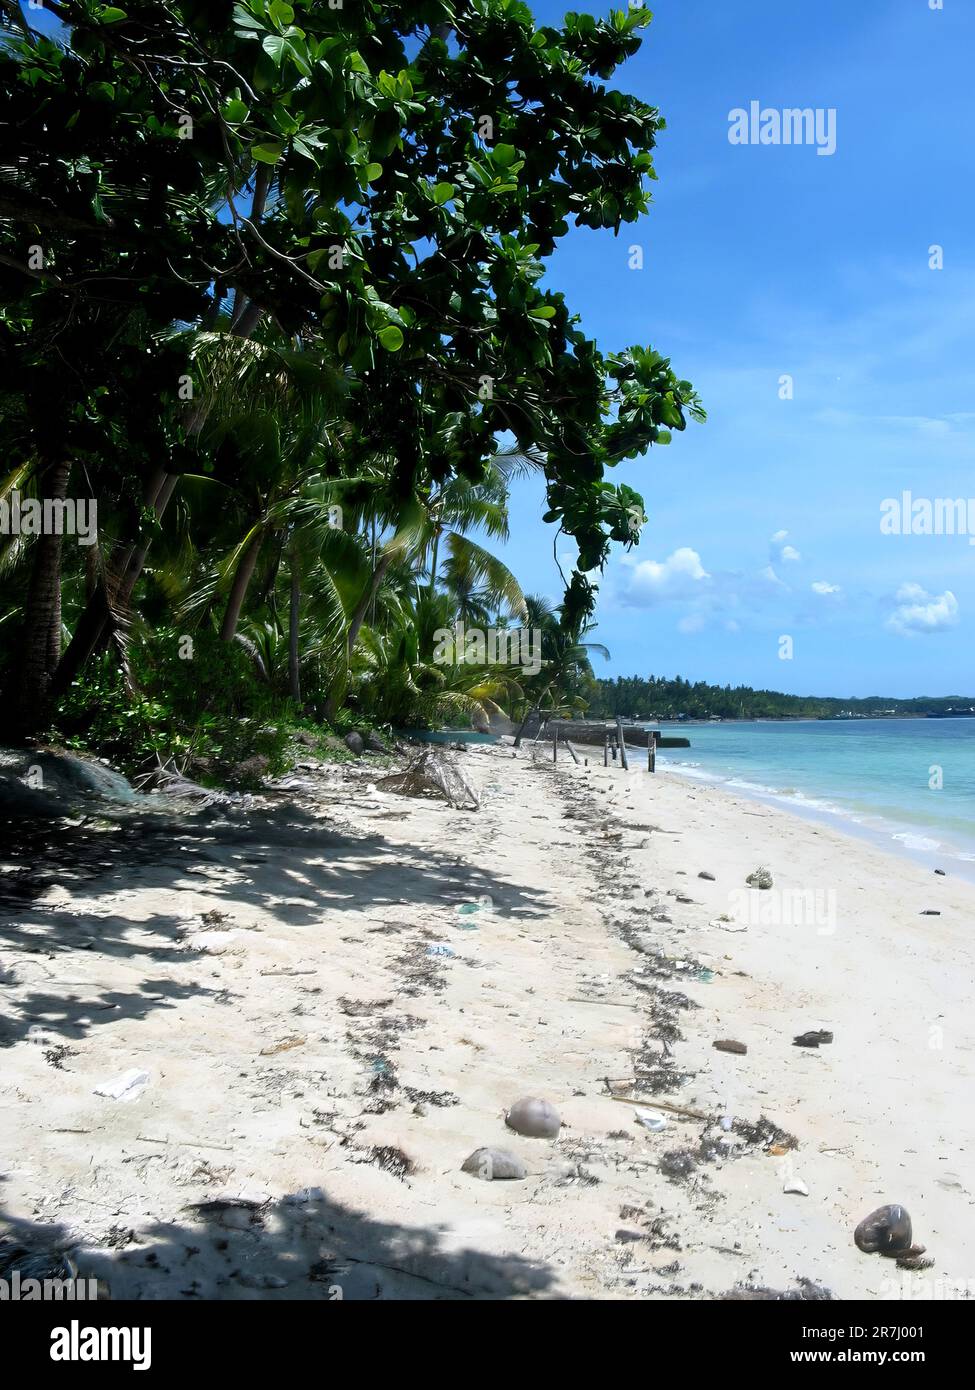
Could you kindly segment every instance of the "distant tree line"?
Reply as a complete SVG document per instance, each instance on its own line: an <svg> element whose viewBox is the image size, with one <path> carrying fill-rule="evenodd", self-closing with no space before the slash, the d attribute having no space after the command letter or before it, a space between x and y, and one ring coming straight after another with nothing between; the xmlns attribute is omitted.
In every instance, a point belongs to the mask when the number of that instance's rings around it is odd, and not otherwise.
<svg viewBox="0 0 975 1390"><path fill-rule="evenodd" d="M975 713L975 696L918 697L905 700L881 696L857 698L802 696L744 686L719 686L700 681L693 683L677 676L671 679L653 676L593 679L586 691L589 717L611 718L617 715L635 720L687 718L696 719L808 718L871 717L886 715L929 716Z"/></svg>

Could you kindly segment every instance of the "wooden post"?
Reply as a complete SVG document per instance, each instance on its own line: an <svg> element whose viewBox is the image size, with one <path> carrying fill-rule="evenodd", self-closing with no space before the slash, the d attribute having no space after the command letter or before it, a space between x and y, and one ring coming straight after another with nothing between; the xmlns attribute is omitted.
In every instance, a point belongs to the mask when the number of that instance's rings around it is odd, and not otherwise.
<svg viewBox="0 0 975 1390"><path fill-rule="evenodd" d="M579 759L576 753L568 739L565 739L566 746L572 757L575 764L579 765Z"/></svg>
<svg viewBox="0 0 975 1390"><path fill-rule="evenodd" d="M650 732L648 740L648 770L651 774L655 772L655 759L656 737L655 732Z"/></svg>
<svg viewBox="0 0 975 1390"><path fill-rule="evenodd" d="M557 762L558 729L557 726L553 732L553 762Z"/></svg>
<svg viewBox="0 0 975 1390"><path fill-rule="evenodd" d="M617 715L616 721L619 744L621 763L623 769L628 771L628 764L621 717Z"/></svg>
<svg viewBox="0 0 975 1390"><path fill-rule="evenodd" d="M604 737L604 767L608 767L609 763L609 734L607 730Z"/></svg>

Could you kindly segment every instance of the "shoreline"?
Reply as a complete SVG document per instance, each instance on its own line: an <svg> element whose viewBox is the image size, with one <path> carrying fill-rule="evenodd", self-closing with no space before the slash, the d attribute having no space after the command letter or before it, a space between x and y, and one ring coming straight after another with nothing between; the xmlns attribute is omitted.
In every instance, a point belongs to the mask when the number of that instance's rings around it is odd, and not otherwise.
<svg viewBox="0 0 975 1390"><path fill-rule="evenodd" d="M877 813L874 818L879 824L869 825L867 811L858 817L854 812L815 803L819 800L798 792L787 792L736 781L735 774L690 771L684 766L664 761L658 754L657 776L678 777L691 784L717 787L728 794L782 811L810 824L828 827L858 843L866 843L896 859L902 859L933 871L950 863L954 874L975 885L975 854L945 840L922 845L916 842L927 838L919 825L891 820ZM933 837L938 827L928 827Z"/></svg>
<svg viewBox="0 0 975 1390"><path fill-rule="evenodd" d="M82 1275L102 1278L116 1298L326 1299L337 1286L348 1299L718 1299L736 1297L910 1298L975 1295L971 1093L975 1037L969 1002L975 889L957 879L935 877L840 834L707 785L560 762L499 745L462 756L463 771L483 790L478 813L384 792L370 764L307 764L245 814L214 813L108 873L64 878L0 924L4 1064L0 1077L4 1232L72 1250ZM904 1203L935 1268L912 1274L853 1246L853 1226L884 1202ZM523 1094L549 1098L564 1121L558 1140L521 1139L504 1125L504 1111ZM482 1145L511 1149L527 1166L525 1180L483 1182L461 1166ZM131 1070L147 1074L131 1102L95 1093ZM835 1041L816 1050L794 1047L793 1035L824 1027ZM748 892L743 879L762 863L772 869L773 890ZM720 1038L745 1044L742 1056L712 1048ZM662 1118L646 1129L640 1109Z"/></svg>

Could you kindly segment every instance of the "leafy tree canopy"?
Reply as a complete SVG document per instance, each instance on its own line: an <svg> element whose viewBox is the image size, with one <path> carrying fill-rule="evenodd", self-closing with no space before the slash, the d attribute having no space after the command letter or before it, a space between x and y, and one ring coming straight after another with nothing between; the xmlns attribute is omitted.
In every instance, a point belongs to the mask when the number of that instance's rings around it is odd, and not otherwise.
<svg viewBox="0 0 975 1390"><path fill-rule="evenodd" d="M186 340L164 334L172 325L207 326L222 305L243 337L263 323L296 345L310 345L346 382L346 468L354 472L357 458L388 457L392 491L405 498L457 475L478 482L504 434L544 454L550 519L578 541L581 561L566 598L566 617L578 621L594 600L585 572L600 568L612 540L631 544L640 498L605 481L605 469L667 439L701 413L692 389L659 353L641 347L606 356L588 339L561 294L539 287L545 261L570 225L616 229L647 211L659 114L653 107L603 84L638 46L650 12L620 9L604 20L570 13L561 29L537 26L520 0L302 0L50 1L69 37L63 42L31 32L5 0L0 65L0 123L4 131L0 192L0 342L13 462L60 455L84 460L96 492L100 476L128 475L137 501L146 468L199 469L191 416L181 407L180 382L191 371Z"/></svg>

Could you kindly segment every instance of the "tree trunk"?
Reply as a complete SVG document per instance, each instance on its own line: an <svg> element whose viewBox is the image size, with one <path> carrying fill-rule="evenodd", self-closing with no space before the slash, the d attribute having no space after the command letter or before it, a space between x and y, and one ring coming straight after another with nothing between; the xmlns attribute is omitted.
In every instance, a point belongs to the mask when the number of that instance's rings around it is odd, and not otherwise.
<svg viewBox="0 0 975 1390"><path fill-rule="evenodd" d="M77 623L69 645L58 665L51 682L51 698L57 698L66 691L103 640L112 616L112 609L102 580L86 605ZM148 541L131 547L124 558L112 603L128 604L148 554ZM154 506L157 519L161 518L177 484L178 475L169 474L161 467L155 470L146 487L144 495L145 506Z"/></svg>
<svg viewBox="0 0 975 1390"><path fill-rule="evenodd" d="M33 565L25 606L23 631L25 651L19 690L18 723L22 732L31 732L43 723L50 696L51 680L60 658L61 634L61 558L63 539L61 535L43 534L36 539ZM66 462L48 466L43 475L42 500L65 501L72 464Z"/></svg>
<svg viewBox="0 0 975 1390"><path fill-rule="evenodd" d="M347 653L347 666L350 661L354 646L365 617L392 560L392 555L388 552L381 559L373 574L370 582L360 599L352 616L347 637L346 649ZM326 718L331 722L337 712L340 689L334 686L327 699L325 707Z"/></svg>
<svg viewBox="0 0 975 1390"><path fill-rule="evenodd" d="M439 544L440 538L440 529L438 525L435 530L432 548L430 578L429 593L432 599L436 592L436 586Z"/></svg>
<svg viewBox="0 0 975 1390"><path fill-rule="evenodd" d="M265 534L259 530L252 539L240 560L233 580L220 632L220 640L227 642L234 640L247 590L255 569Z"/></svg>
<svg viewBox="0 0 975 1390"><path fill-rule="evenodd" d="M347 641L347 652L350 659L360 630L370 606L377 593L382 580L392 560L392 554L386 554L380 560L378 565L374 571L371 581L353 613L349 629Z"/></svg>
<svg viewBox="0 0 975 1390"><path fill-rule="evenodd" d="M300 706L299 634L301 589L300 588L300 575L295 546L292 545L289 558L291 583L290 594L289 625L289 656L288 665L290 694L295 703Z"/></svg>

